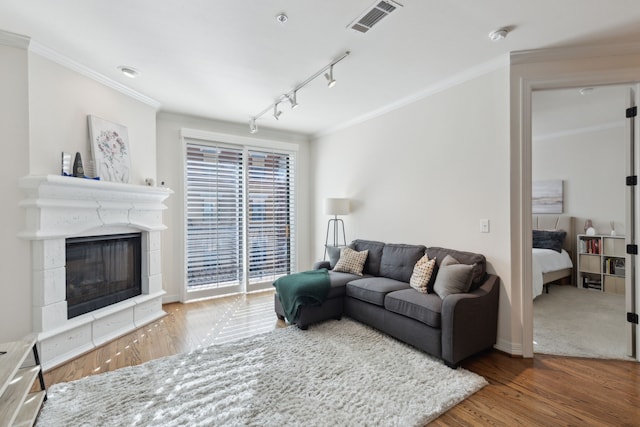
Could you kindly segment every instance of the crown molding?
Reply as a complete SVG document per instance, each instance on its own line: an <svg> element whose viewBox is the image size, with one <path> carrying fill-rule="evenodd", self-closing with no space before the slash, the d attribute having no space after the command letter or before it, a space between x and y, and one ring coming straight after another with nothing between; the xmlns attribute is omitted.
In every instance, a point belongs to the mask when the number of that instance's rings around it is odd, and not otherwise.
<svg viewBox="0 0 640 427"><path fill-rule="evenodd" d="M30 37L6 31L0 29L0 45L25 49L28 49L31 41Z"/></svg>
<svg viewBox="0 0 640 427"><path fill-rule="evenodd" d="M313 140L335 132L378 117L428 97L476 78L496 70L509 66L509 56L505 54L494 59L469 68L463 72L455 74L448 78L440 81L417 92L385 106L328 129L312 135Z"/></svg>
<svg viewBox="0 0 640 427"><path fill-rule="evenodd" d="M73 60L35 41L31 41L29 50L62 66L94 80L102 84L156 109L161 108L161 103L158 101L132 89L129 87L93 70L88 67Z"/></svg>
<svg viewBox="0 0 640 427"><path fill-rule="evenodd" d="M510 52L510 61L512 65L540 62L574 59L580 59L597 57L620 56L640 54L640 43L627 43L623 44L609 44L585 46L565 47L536 49Z"/></svg>
<svg viewBox="0 0 640 427"><path fill-rule="evenodd" d="M601 131L620 128L624 130L625 124L624 119L619 121L613 122L590 126L544 134L536 136L532 136L532 141L536 142L564 137L579 135Z"/></svg>

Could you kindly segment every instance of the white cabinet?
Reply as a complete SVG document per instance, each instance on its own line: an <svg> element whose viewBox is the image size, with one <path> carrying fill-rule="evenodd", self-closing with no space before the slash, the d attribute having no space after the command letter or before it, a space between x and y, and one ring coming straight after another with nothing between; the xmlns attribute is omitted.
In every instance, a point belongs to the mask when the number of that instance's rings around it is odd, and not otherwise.
<svg viewBox="0 0 640 427"><path fill-rule="evenodd" d="M594 235L578 234L577 239L577 248L578 252L577 267L578 286L585 288L624 295L625 289L625 241L624 236Z"/></svg>

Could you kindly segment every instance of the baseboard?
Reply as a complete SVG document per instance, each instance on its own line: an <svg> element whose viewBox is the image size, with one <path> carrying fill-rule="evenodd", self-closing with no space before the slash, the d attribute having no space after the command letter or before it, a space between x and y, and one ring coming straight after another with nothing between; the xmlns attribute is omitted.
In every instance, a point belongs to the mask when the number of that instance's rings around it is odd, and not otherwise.
<svg viewBox="0 0 640 427"><path fill-rule="evenodd" d="M180 302L180 298L179 295L171 295L165 294L162 299L162 304L166 304L171 303Z"/></svg>
<svg viewBox="0 0 640 427"><path fill-rule="evenodd" d="M496 345L493 347L497 350L507 354L511 356L518 356L522 357L523 355L522 344L515 344L509 341L498 339Z"/></svg>

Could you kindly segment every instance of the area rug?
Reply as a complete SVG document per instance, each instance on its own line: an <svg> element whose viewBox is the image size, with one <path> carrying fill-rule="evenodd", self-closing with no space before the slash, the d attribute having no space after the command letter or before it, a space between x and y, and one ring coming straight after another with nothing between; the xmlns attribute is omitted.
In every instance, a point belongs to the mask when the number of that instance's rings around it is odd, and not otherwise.
<svg viewBox="0 0 640 427"><path fill-rule="evenodd" d="M311 326L307 331L289 327L234 342L211 346L199 351L158 359L139 365L52 386L37 422L38 426L264 426L346 426L379 425L416 426L428 423L487 384L484 378L461 368L454 370L424 353L352 320L345 319Z"/></svg>
<svg viewBox="0 0 640 427"><path fill-rule="evenodd" d="M538 296L533 302L534 322L534 352L546 354L581 357L634 360L626 356L626 338L625 333L626 323L624 295L618 295L564 285L565 286L552 286L549 293Z"/></svg>

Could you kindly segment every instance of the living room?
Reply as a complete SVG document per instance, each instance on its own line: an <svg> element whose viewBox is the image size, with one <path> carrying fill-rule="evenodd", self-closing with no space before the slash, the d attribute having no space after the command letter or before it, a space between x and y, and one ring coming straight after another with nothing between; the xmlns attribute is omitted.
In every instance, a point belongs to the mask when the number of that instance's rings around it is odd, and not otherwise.
<svg viewBox="0 0 640 427"><path fill-rule="evenodd" d="M277 125L269 116L259 122L259 132L251 136L246 121L203 116L163 108L161 103L139 90L131 90L124 79L114 86L83 65L83 57L60 54L46 38L24 33L4 17L0 28L15 34L3 34L0 49L4 75L0 108L9 159L3 170L2 191L6 198L4 235L1 243L6 279L2 282L1 323L0 341L11 341L34 331L33 320L31 242L17 235L25 229L24 192L18 185L20 177L59 174L60 152L80 152L85 160L89 158L87 115L96 115L127 126L131 143L131 183L142 185L147 177L163 183L174 192L167 198L163 221L167 228L162 234L162 287L164 304L184 300L184 199L181 131L188 129L244 141L285 143L297 146L297 268L304 271L323 256L327 216L322 213L322 201L328 197L346 197L352 201L352 211L344 218L348 240L358 238L449 247L485 254L489 271L501 277L497 349L511 355L532 357L531 305L527 306L527 263L525 255L527 222L527 183L531 176L525 128L530 119L521 113L532 90L545 86L578 86L637 81L639 50L626 44L617 49L581 46L638 39L634 27L621 18L613 27L621 29L615 36L601 38L585 24L576 43L569 37L521 47L505 45L496 49L491 59L473 64L399 96L390 89L386 103L311 132L296 130L296 112L286 111ZM357 44L364 53L374 49L358 38L349 57L335 67L339 100L351 98L348 89L362 73L374 73L375 67L350 71L350 62L359 67ZM308 58L310 70L272 89L239 113L247 119L272 101L273 91L285 91L327 62L344 46L331 46L319 58ZM309 105L324 103L329 111L335 101L326 93L317 99L309 97ZM410 3L388 19L389 25L413 9L419 5ZM554 49L510 56L508 52L545 47ZM479 219L490 219L490 233L479 233ZM518 27L503 42L516 43ZM271 19L280 11L277 3L265 18ZM386 72L380 71L377 78L393 80ZM353 8L358 12L369 4L365 2ZM491 28L482 28L481 35L484 39ZM153 71L142 70L140 80ZM497 26L519 23L495 22ZM214 96L208 102L221 103ZM522 81L529 85L520 91Z"/></svg>

